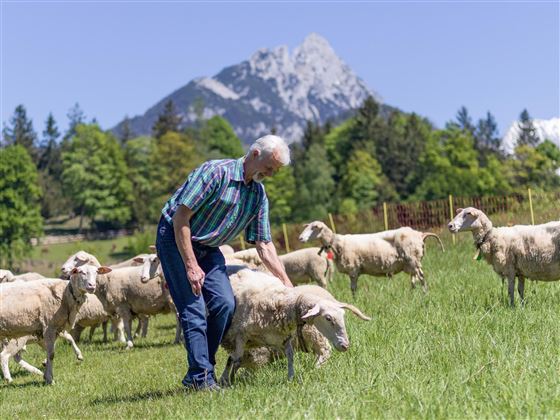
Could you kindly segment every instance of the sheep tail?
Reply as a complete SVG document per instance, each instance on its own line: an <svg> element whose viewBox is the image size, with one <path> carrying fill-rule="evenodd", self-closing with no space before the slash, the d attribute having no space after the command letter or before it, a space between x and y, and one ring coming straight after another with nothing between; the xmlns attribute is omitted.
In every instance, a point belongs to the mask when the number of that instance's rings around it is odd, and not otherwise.
<svg viewBox="0 0 560 420"><path fill-rule="evenodd" d="M427 233L423 233L423 240L424 242L426 238L431 237L432 237L436 238L439 243L443 253L444 252L445 252L444 246L441 240L437 234L426 232Z"/></svg>

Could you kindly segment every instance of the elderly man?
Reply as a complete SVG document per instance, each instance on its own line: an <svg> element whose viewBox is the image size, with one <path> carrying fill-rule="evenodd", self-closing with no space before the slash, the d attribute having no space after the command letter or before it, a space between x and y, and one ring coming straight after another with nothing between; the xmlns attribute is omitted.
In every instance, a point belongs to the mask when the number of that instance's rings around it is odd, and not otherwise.
<svg viewBox="0 0 560 420"><path fill-rule="evenodd" d="M235 301L226 271L224 258L218 247L234 239L244 230L246 242L255 244L260 257L267 268L287 286L293 287L277 255L275 247L271 240L268 202L262 180L273 175L280 167L290 164L290 153L287 144L278 136L268 135L258 139L251 146L246 156L236 160L229 159L208 161L193 171L185 182L165 204L157 230L156 247L170 292L179 314L184 334L188 365L188 371L182 382L188 389L203 390L219 390L214 374L215 356L222 338L230 324L235 307Z"/></svg>

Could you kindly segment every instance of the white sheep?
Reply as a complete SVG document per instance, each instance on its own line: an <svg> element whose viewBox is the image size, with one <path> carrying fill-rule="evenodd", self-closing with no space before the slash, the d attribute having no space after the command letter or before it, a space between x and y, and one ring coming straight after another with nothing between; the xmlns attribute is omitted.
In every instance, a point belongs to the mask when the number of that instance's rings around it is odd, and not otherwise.
<svg viewBox="0 0 560 420"><path fill-rule="evenodd" d="M339 351L346 351L350 345L346 331L344 320L344 308L352 310L356 315L365 320L370 320L353 306L336 301L327 291L317 286L307 286L288 288L283 285L280 280L266 273L241 268L235 274L229 275L236 301L236 308L231 325L221 344L230 355L220 381L225 385L232 383L236 372L242 364L242 359L246 349L265 347L284 352L288 360L288 379L294 377L292 340L305 324L313 325Z"/></svg>
<svg viewBox="0 0 560 420"><path fill-rule="evenodd" d="M515 277L518 277L518 291L521 301L524 302L524 284L526 279L545 281L555 281L560 280L560 220L539 225L519 225L495 228L489 218L480 210L473 207L458 209L455 217L448 225L449 230L454 233L462 231L471 231L477 251L475 258L484 258L503 279L507 278L510 303L514 307Z"/></svg>
<svg viewBox="0 0 560 420"><path fill-rule="evenodd" d="M235 251L234 250L230 245L225 244L218 247L223 255L226 256L234 254Z"/></svg>
<svg viewBox="0 0 560 420"><path fill-rule="evenodd" d="M315 281L320 286L326 288L328 283L331 281L333 274L333 264L332 260L326 252L323 256L319 247L312 247L298 250L278 256L283 265L288 276L294 285ZM233 254L233 257L260 269L266 270L254 247L250 249Z"/></svg>
<svg viewBox="0 0 560 420"><path fill-rule="evenodd" d="M38 273L34 272L30 272L18 275L14 275L10 270L0 269L0 283L8 282L21 281L30 281L38 279L45 278L44 276Z"/></svg>
<svg viewBox="0 0 560 420"><path fill-rule="evenodd" d="M86 265L73 269L69 282L59 279L42 279L27 283L24 288L17 284L0 285L2 300L2 311L0 311L0 340L23 337L29 335L37 337L47 351L46 367L44 377L47 384L53 383L52 364L54 357L54 343L59 333L73 328L78 310L85 300L85 294L95 292L97 275L107 273L111 271L108 267L97 267Z"/></svg>
<svg viewBox="0 0 560 420"><path fill-rule="evenodd" d="M424 240L429 237L434 237L438 240L443 252L443 245L438 236L432 233L423 233L407 227L371 234L353 234L344 235L336 234L322 222L315 221L307 225L299 237L300 241L305 242L314 239L319 239L322 245L322 250L332 250L338 271L350 275L352 293L355 297L358 279L361 274L366 274L374 276L391 276L403 271L411 275L411 284L413 288L419 280L422 285L426 293L428 289L422 268L421 261L424 254Z"/></svg>

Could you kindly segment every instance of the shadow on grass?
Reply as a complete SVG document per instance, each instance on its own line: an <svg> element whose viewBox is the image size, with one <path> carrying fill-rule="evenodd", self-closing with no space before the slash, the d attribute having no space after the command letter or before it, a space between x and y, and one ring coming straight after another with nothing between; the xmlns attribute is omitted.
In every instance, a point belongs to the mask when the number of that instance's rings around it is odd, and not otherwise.
<svg viewBox="0 0 560 420"><path fill-rule="evenodd" d="M121 345L112 343L107 346L99 347L95 348L95 350L104 351L134 351L134 349L142 349L159 348L170 347L180 345L178 344L174 344L173 341L159 342L155 343L151 342L147 343L143 343L140 341L135 341L133 349L127 350L124 343ZM94 345L98 345L95 342ZM103 345L105 343L99 343Z"/></svg>
<svg viewBox="0 0 560 420"><path fill-rule="evenodd" d="M130 395L120 396L113 396L107 397L97 398L91 401L90 405L105 404L112 404L137 402L145 400L152 400L170 397L178 395L189 395L189 392L184 389L180 387L179 388L162 391L151 391L136 393Z"/></svg>

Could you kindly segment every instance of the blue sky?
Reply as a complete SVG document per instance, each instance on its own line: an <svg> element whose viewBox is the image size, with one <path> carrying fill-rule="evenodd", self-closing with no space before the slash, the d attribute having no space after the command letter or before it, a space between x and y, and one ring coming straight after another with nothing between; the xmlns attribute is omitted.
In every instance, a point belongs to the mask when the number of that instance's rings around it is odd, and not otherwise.
<svg viewBox="0 0 560 420"><path fill-rule="evenodd" d="M95 117L103 128L110 128L124 117L141 114L166 95L186 84L194 77L215 75L224 67L245 60L259 48L286 45L291 49L300 44L309 33L315 32L325 37L342 60L389 104L427 117L440 127L453 118L461 105L465 105L473 117L480 118L489 110L495 115L502 135L523 108L527 108L533 118L560 117L560 10L558 1L498 2L221 2L33 2L1 0L1 119L6 124L18 104L25 104L37 132L42 131L48 113L52 111L62 131L67 128L67 111L78 101L88 118Z"/></svg>

